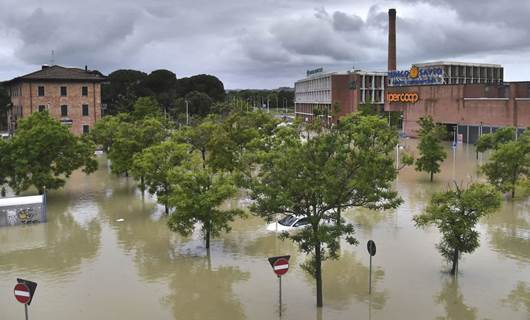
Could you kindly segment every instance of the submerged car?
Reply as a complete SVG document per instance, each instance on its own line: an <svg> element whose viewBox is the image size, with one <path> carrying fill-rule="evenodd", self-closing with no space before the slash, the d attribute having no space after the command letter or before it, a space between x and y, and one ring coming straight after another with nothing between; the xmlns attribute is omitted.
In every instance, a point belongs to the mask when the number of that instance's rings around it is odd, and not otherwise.
<svg viewBox="0 0 530 320"><path fill-rule="evenodd" d="M298 217L294 215L287 215L276 222L271 223L267 225L267 231L278 232L282 232L296 230L308 226L310 223L308 217Z"/></svg>

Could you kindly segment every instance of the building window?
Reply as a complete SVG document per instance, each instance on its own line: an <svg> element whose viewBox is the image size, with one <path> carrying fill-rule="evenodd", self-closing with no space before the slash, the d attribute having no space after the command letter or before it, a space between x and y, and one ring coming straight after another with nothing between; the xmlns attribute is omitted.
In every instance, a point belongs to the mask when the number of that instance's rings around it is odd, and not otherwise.
<svg viewBox="0 0 530 320"><path fill-rule="evenodd" d="M61 86L60 88L60 92L61 96L67 96L67 87L65 86Z"/></svg>
<svg viewBox="0 0 530 320"><path fill-rule="evenodd" d="M88 88L87 86L83 86L82 89L82 96L88 96Z"/></svg>
<svg viewBox="0 0 530 320"><path fill-rule="evenodd" d="M38 96L43 96L45 95L45 91L44 86L38 86Z"/></svg>
<svg viewBox="0 0 530 320"><path fill-rule="evenodd" d="M66 105L61 105L61 117L67 117L68 115L68 106Z"/></svg>
<svg viewBox="0 0 530 320"><path fill-rule="evenodd" d="M83 134L85 134L85 135L89 133L89 125L83 125Z"/></svg>
<svg viewBox="0 0 530 320"><path fill-rule="evenodd" d="M39 105L38 108L39 112L42 112L46 110L46 106L44 105Z"/></svg>
<svg viewBox="0 0 530 320"><path fill-rule="evenodd" d="M83 104L82 107L82 115L85 116L89 116L89 108L88 104Z"/></svg>

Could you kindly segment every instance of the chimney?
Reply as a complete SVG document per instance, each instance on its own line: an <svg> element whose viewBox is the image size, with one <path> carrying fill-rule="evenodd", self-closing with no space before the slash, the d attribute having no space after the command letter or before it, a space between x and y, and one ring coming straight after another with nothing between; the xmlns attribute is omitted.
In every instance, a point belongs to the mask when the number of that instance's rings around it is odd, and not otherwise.
<svg viewBox="0 0 530 320"><path fill-rule="evenodd" d="M388 14L389 22L388 55L388 71L392 71L396 70L396 9L389 9Z"/></svg>
<svg viewBox="0 0 530 320"><path fill-rule="evenodd" d="M45 64L44 63L41 67L41 70L44 70L50 67L49 65Z"/></svg>
<svg viewBox="0 0 530 320"><path fill-rule="evenodd" d="M88 71L88 67L89 66L85 65L85 71Z"/></svg>

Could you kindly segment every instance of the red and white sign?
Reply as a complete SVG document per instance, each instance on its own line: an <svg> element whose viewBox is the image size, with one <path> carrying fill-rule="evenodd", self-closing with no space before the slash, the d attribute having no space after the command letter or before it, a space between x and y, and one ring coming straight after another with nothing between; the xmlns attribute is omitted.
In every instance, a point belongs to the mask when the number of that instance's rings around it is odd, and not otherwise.
<svg viewBox="0 0 530 320"><path fill-rule="evenodd" d="M287 259L283 258L280 258L276 260L273 265L273 271L279 276L281 276L288 272L289 267L289 264Z"/></svg>
<svg viewBox="0 0 530 320"><path fill-rule="evenodd" d="M14 291L15 298L21 303L26 304L31 300L31 295L29 287L25 284L23 283L19 283L15 286Z"/></svg>

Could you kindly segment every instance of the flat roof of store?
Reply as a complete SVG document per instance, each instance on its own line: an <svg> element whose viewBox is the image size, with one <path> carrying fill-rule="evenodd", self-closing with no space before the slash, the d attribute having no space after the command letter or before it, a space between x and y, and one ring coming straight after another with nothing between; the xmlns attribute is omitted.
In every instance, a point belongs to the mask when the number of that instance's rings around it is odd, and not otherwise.
<svg viewBox="0 0 530 320"><path fill-rule="evenodd" d="M0 198L0 208L3 207L21 206L25 205L40 204L44 203L44 196L42 195L39 195L35 196L16 197L6 198Z"/></svg>
<svg viewBox="0 0 530 320"><path fill-rule="evenodd" d="M434 61L436 62L416 63L412 65L419 67L438 66L443 65L452 66L450 65L457 66L465 66L486 67L490 67L502 68L502 65L497 64L475 63L464 62L448 61Z"/></svg>

